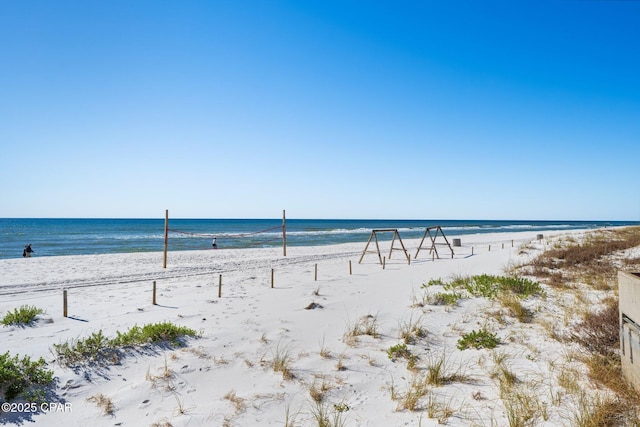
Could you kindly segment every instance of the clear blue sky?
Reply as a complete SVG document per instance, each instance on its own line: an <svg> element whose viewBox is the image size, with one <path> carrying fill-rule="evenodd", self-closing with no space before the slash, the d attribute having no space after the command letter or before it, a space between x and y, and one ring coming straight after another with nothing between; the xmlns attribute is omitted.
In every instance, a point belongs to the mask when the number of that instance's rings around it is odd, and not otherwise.
<svg viewBox="0 0 640 427"><path fill-rule="evenodd" d="M640 220L640 2L595 0L471 1L284 1L0 0L0 217L163 217L166 208L174 218L279 218L284 208L291 218L542 219Z"/></svg>

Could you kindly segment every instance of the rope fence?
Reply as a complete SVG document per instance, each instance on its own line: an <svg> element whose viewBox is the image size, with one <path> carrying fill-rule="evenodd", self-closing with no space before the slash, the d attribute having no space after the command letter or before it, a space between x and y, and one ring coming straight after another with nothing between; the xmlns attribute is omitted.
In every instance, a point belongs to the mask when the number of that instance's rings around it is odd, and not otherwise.
<svg viewBox="0 0 640 427"><path fill-rule="evenodd" d="M482 242L476 242L472 245L463 246L468 249L465 254L456 254L463 258L467 258L470 256L479 255L481 250L484 249L481 253L497 251L497 249L514 248L516 243L521 244L540 243L544 245L550 244L539 234L537 239L512 239L500 241ZM167 307L160 304L157 292L157 281L175 279L175 277L164 277L151 281L148 279L131 280L124 282L116 282L112 284L141 283L144 287L149 286L149 290L151 294L150 302L152 306ZM78 291L84 286L75 286L68 284L62 291L62 311L63 317L67 317L78 320L83 320L69 315L70 297L73 296L77 298L78 293L73 291ZM211 296L213 297L217 292L218 299L223 297L223 272L217 271L218 272L211 271L204 273L197 274L203 276L211 276ZM276 268L269 268L265 266L262 284L269 285L271 289L276 288ZM309 281L318 282L321 272L317 259L307 259L302 260L303 263L308 263L312 266L313 278ZM20 298L13 300L23 302L29 300L33 300L46 298L50 298L51 294L47 295L29 295L24 298ZM353 275L353 266L351 258L345 261L345 276L349 276ZM231 283L227 282L227 287L245 280L235 276ZM288 263L282 266L298 264L300 261L293 259ZM382 270L386 269L387 260L385 256L382 265ZM82 307L86 305L74 299L74 302ZM48 290L54 293L60 292L60 287L56 290ZM434 257L431 257L431 262L435 261ZM280 227L276 227L268 230L278 229ZM290 284L284 283L285 288ZM255 274L251 278L256 279ZM125 290L120 291L126 294ZM233 271L228 271L225 273L230 273ZM132 288L126 288L130 291Z"/></svg>

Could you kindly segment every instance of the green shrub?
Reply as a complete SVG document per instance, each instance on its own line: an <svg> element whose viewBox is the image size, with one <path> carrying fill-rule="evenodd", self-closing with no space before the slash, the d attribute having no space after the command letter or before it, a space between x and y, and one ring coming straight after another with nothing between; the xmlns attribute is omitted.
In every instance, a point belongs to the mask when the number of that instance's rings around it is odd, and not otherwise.
<svg viewBox="0 0 640 427"><path fill-rule="evenodd" d="M458 340L457 349L464 350L470 347L478 349L484 348L491 349L495 348L500 342L498 338L495 334L489 332L484 328L478 331L473 330L471 333L465 334L462 338Z"/></svg>
<svg viewBox="0 0 640 427"><path fill-rule="evenodd" d="M8 351L0 356L0 394L3 394L6 400L10 401L21 395L25 396L29 393L36 394L35 392L53 383L53 372L44 368L46 364L42 357L36 361L32 361L28 355L21 358L17 355L11 357ZM39 394L44 395L44 393Z"/></svg>
<svg viewBox="0 0 640 427"><path fill-rule="evenodd" d="M452 306L457 305L457 303L460 299L465 298L463 294L459 292L438 292L429 296L428 296L427 300L430 304L435 305L447 305Z"/></svg>
<svg viewBox="0 0 640 427"><path fill-rule="evenodd" d="M124 334L117 332L117 337L112 340L112 344L117 347L133 346L151 343L169 342L173 345L179 345L179 337L186 336L194 337L197 335L195 331L189 328L175 325L170 322L162 322L164 323L148 324L143 326L142 328L136 325Z"/></svg>
<svg viewBox="0 0 640 427"><path fill-rule="evenodd" d="M432 286L445 286L445 284L441 278L437 278L439 279L431 279L427 282L429 283L424 284L420 287L425 288Z"/></svg>
<svg viewBox="0 0 640 427"><path fill-rule="evenodd" d="M505 292L511 292L520 297L526 297L534 295L542 295L543 291L539 283L525 278L517 277L508 277L483 274L469 277L458 277L448 283L443 284L444 289L448 291L459 289L465 289L470 295L492 299ZM458 296L463 297L460 293L452 292L450 299Z"/></svg>
<svg viewBox="0 0 640 427"><path fill-rule="evenodd" d="M104 358L107 354L113 350L110 340L104 336L101 330L84 339L79 339L70 344L67 342L60 344L54 344L53 346L58 358L59 362L64 365L72 365L85 360L93 361Z"/></svg>
<svg viewBox="0 0 640 427"><path fill-rule="evenodd" d="M117 351L121 348L166 342L175 346L180 344L179 339L184 336L196 337L197 333L189 328L175 325L169 322L163 322L154 324L148 324L141 327L136 325L124 333L118 331L116 338L109 339L103 335L101 330L87 338L77 340L71 344L67 342L53 346L59 362L64 365L74 365L89 361L103 360L110 357L116 362Z"/></svg>
<svg viewBox="0 0 640 427"><path fill-rule="evenodd" d="M33 306L24 305L17 309L12 312L8 312L5 316L0 322L5 326L17 324L22 324L27 325L34 321L37 315L43 313L43 310Z"/></svg>
<svg viewBox="0 0 640 427"><path fill-rule="evenodd" d="M421 286L422 289L426 289L432 286L442 286L446 292L437 292L430 295L425 294L423 301L433 305L456 305L459 300L465 297L463 293L454 291L462 286L461 279L455 279L452 283L447 283L440 279L432 279L427 283Z"/></svg>
<svg viewBox="0 0 640 427"><path fill-rule="evenodd" d="M472 294L476 296L482 296L489 299L494 299L499 289L498 281L496 276L492 276L485 274L481 275L473 276L471 280L467 286L467 290Z"/></svg>
<svg viewBox="0 0 640 427"><path fill-rule="evenodd" d="M458 288L468 289L472 281L472 278L467 276L460 276L455 278L450 282L445 284L444 286L445 290L454 289L460 289Z"/></svg>
<svg viewBox="0 0 640 427"><path fill-rule="evenodd" d="M543 291L539 283L520 277L496 277L501 290L508 290L519 296L524 297L535 295L542 295Z"/></svg>

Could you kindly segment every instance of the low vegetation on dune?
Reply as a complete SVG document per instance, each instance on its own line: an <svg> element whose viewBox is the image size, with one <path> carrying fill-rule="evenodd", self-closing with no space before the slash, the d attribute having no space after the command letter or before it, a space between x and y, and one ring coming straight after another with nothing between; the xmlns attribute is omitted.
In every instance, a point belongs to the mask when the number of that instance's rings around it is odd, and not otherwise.
<svg viewBox="0 0 640 427"><path fill-rule="evenodd" d="M32 324L36 319L38 315L43 313L43 310L34 306L23 305L19 308L14 309L14 310L7 313L0 321L4 326L17 325L23 326Z"/></svg>
<svg viewBox="0 0 640 427"><path fill-rule="evenodd" d="M640 271L640 226L621 229L608 229L585 233L581 236L568 235L541 242L532 242L520 248L521 254L532 253L530 260L522 265L509 266L506 276L480 275L455 277L450 280L434 279L422 285L420 293L413 295L413 308L437 305L447 306L449 312L466 300L483 298L496 303L482 318L498 320L498 325L512 324L514 318L526 328L536 328L561 344L565 352L561 360L550 360L547 374L556 386L543 390L539 380L514 370L507 361L506 350L514 340L513 332L502 339L485 325L460 335L457 345L458 350L488 349L494 357L494 370L491 377L498 382L508 426L532 426L548 420L551 408L566 405L566 425L581 427L640 426L640 395L622 376L619 342L619 323L617 283L618 270ZM394 399L403 403L398 408L413 411L427 408L430 394L421 381L415 380L404 394L392 388ZM400 344L386 350L393 361L414 356L413 349ZM536 360L535 348L528 360ZM472 396L482 400L482 394Z"/></svg>
<svg viewBox="0 0 640 427"><path fill-rule="evenodd" d="M640 426L640 394L623 379L620 356L617 271L640 271L640 226L565 236L523 245L519 251L533 254L521 265L510 265L505 276L484 274L431 280L420 287L412 296L411 313L391 328L387 319L368 314L348 322L342 335L343 353L331 351L322 338L318 355L324 364L335 363L335 375L298 369L296 360L309 356L294 352L292 344L281 341L261 359L260 367L268 366L282 378L282 387L301 385L308 388L309 407L293 414L287 406L284 426L302 425L294 420L297 415L318 426L348 426L358 422L352 418L356 403L339 400L347 373L361 360L368 360L369 365L396 373L387 390L398 411L420 412L420 425L423 416L445 425L455 416L474 425L534 426L564 419L562 425L579 427ZM89 336L53 345L53 354L61 366L74 368L118 363L128 347L143 350L160 345L168 348L184 345L186 338L199 336L194 330L164 322L133 327L110 338L97 331ZM7 354L0 355L0 398L15 399L51 386L55 380L42 359L35 361ZM454 337L456 348L436 348L441 337L431 329L429 313L449 313L466 304L480 309L452 325L443 337ZM7 315L1 323L29 325L43 311L24 306ZM467 410L468 402L489 400L494 410L488 420ZM232 390L223 397L234 406L236 416L249 408L249 401ZM105 415L113 414L114 403L101 393L87 398L102 409ZM154 384L175 377L165 359L164 371L159 375L146 374ZM541 336L556 348L548 353L537 348ZM467 393L461 401L451 395L456 393ZM384 360L377 358L375 350L383 351ZM494 390L479 387L493 382ZM225 425L231 425L232 420L225 418ZM259 342L268 343L264 334Z"/></svg>
<svg viewBox="0 0 640 427"><path fill-rule="evenodd" d="M136 325L124 333L118 331L116 338L109 338L103 335L102 331L94 332L88 337L53 345L54 353L59 363L63 366L76 366L102 362L119 363L119 350L125 347L137 347L148 345L166 344L172 346L180 346L182 337L194 337L198 335L193 329L175 325L170 322L160 322L162 323L148 324L141 327Z"/></svg>
<svg viewBox="0 0 640 427"><path fill-rule="evenodd" d="M431 293L425 292L422 303L426 303L436 305L455 305L460 300L465 298L482 297L489 299L496 299L509 294L521 299L533 296L544 296L544 292L539 283L523 277L517 276L500 276L484 274L472 276L459 276L450 281L444 281L441 279L433 279L422 285L422 289L426 291L435 286L439 286L444 290L439 292Z"/></svg>
<svg viewBox="0 0 640 427"><path fill-rule="evenodd" d="M46 368L46 364L43 358L37 360L33 360L28 356L11 355L8 351L0 356L0 397L4 397L4 400L11 401L19 397L21 397L33 402L43 401L45 397L47 389L54 384L54 372Z"/></svg>
<svg viewBox="0 0 640 427"><path fill-rule="evenodd" d="M550 243L551 247L518 269L521 273L535 277L552 288L559 299L564 297L566 301L574 301L573 305L567 304L564 323L568 326L562 331L552 330L551 337L569 344L578 344L580 351L576 356L588 369L589 379L598 389L603 388L609 392L590 395L582 391L578 402L579 410L574 417L575 426L640 426L640 395L622 376L619 342L619 321L617 283L617 271L640 271L640 226L620 229L603 230L586 234L583 239L563 238ZM573 317L577 317L578 321L568 321Z"/></svg>
<svg viewBox="0 0 640 427"><path fill-rule="evenodd" d="M630 227L621 229L607 229L589 233L582 239L578 241L572 238L568 238L554 242L553 246L547 249L527 266L529 273L536 277L546 279L546 283L554 287L572 286L582 282L593 287L603 289L614 289L618 269L631 270L640 268L640 253L633 255L625 252L630 249L640 246L640 227Z"/></svg>

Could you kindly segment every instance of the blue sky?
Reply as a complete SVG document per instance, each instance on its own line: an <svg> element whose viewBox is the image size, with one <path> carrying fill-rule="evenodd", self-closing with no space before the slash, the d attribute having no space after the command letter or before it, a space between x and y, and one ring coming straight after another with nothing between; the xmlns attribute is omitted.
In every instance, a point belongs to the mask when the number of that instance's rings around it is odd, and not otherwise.
<svg viewBox="0 0 640 427"><path fill-rule="evenodd" d="M290 218L537 219L640 220L640 2L595 0L513 1L223 1L112 1L0 0L0 217L163 217L166 208L174 218L279 218L284 208Z"/></svg>

